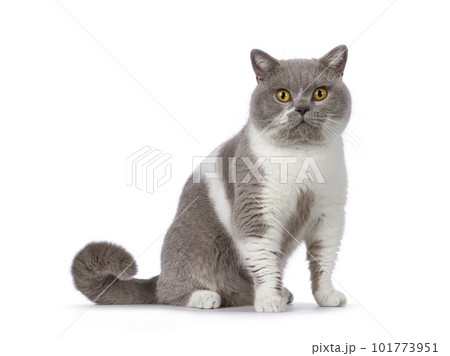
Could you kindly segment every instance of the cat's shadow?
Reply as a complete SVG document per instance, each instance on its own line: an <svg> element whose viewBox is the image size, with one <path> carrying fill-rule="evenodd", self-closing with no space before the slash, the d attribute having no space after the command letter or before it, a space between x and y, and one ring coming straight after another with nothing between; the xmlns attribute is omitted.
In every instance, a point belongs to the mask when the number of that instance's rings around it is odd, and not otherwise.
<svg viewBox="0 0 450 356"><path fill-rule="evenodd" d="M199 309L175 306L154 304L146 305L97 305L93 304L89 305L82 305L77 305L71 306L76 309L88 309L100 311L139 310L162 310L193 313L238 313L245 314L249 313L256 314L253 306L231 307L226 307L215 309ZM342 309L340 308L322 308L314 303L295 303L287 305L285 313L314 313L323 312L324 310L337 309Z"/></svg>
<svg viewBox="0 0 450 356"><path fill-rule="evenodd" d="M310 312L317 311L321 309L317 304L313 303L293 303L286 306L285 313L302 312L302 313L306 312ZM242 307L232 307L222 308L216 309L217 312L230 313L256 313L253 306L246 306Z"/></svg>

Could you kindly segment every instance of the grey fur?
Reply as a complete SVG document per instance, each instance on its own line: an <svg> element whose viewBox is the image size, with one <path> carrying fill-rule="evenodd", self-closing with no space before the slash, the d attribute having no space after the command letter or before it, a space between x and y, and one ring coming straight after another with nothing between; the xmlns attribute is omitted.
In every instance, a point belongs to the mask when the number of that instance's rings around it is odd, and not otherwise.
<svg viewBox="0 0 450 356"><path fill-rule="evenodd" d="M221 146L218 155L223 157L225 178L223 182L227 198L231 202L233 226L237 235L232 237L217 216L205 182L194 183L191 175L186 183L180 198L177 214L166 235L161 254L161 274L148 280L131 278L138 272L135 262L129 253L119 246L108 243L91 243L79 252L73 261L72 272L76 287L92 301L101 304L149 304L156 303L186 306L194 292L204 290L219 293L222 306L250 305L254 303L256 287L265 283L265 270L254 266L251 260L240 254L235 243L235 239L258 241L264 239L269 227L264 219L265 209L258 203L263 185L251 174L249 182L241 183L250 170L240 158L249 157L254 163L256 159L250 147L248 136L249 123L239 133ZM252 96L249 121L261 130L265 130L280 146L322 144L329 138L328 132L322 128L326 115L330 113L342 125L334 128L338 136L345 127L350 115L350 94L341 79L347 56L346 46L339 46L320 59L278 60L259 50L251 51L251 59L258 83ZM292 237L305 227L315 198L313 192L305 191L300 196L296 209L289 218L286 234L282 238L281 251L262 251L280 263L280 274L273 277L277 281L275 287L287 302L292 302L294 296L282 286L281 272L297 243ZM290 104L297 109L308 106L310 110L302 116L301 111L292 111L286 124L279 124L274 119ZM279 88L287 89L296 100L289 103L281 103L272 99ZM322 102L313 102L312 93L319 85L328 89L330 97ZM310 263L313 291L319 274L323 272L313 259ZM228 163L230 157L236 157L236 182L229 182L227 178L231 168ZM308 248L313 257L320 254L320 244L311 244ZM315 83L317 76L322 73L320 80Z"/></svg>
<svg viewBox="0 0 450 356"><path fill-rule="evenodd" d="M307 246L307 258L309 262L309 266L311 277L311 285L313 293L317 291L318 287L318 283L322 274L324 271L321 266L318 262L320 258L320 254L322 247L321 241L314 241Z"/></svg>
<svg viewBox="0 0 450 356"><path fill-rule="evenodd" d="M281 257L281 264L284 268L288 258L298 245L298 241L294 238L298 233L300 229L306 225L310 217L310 210L314 203L314 195L311 191L305 190L299 199L297 203L297 208L288 221L285 227L287 231L285 232L283 237L281 250L285 253Z"/></svg>
<svg viewBox="0 0 450 356"><path fill-rule="evenodd" d="M350 117L351 101L350 94L342 79L343 71L347 58L348 49L344 46L338 46L320 59L313 59L277 60L262 51L252 51L251 58L254 67L260 56L267 59L272 69L263 79L257 78L259 83L252 96L250 114L252 122L260 129L264 129L281 145L289 145L309 143L323 143L326 139L327 132L322 129L326 115L332 113L335 120L340 123L333 127L333 131L338 135L342 133ZM293 105L296 109L307 106L311 109L305 114L302 122L301 114L297 111L291 112L288 123L282 124L273 119L288 105ZM287 89L296 100L294 102L280 103L273 99L278 89ZM325 87L330 93L326 100L318 102L313 100L313 91L319 87Z"/></svg>
<svg viewBox="0 0 450 356"><path fill-rule="evenodd" d="M178 214L194 200L198 197L194 204L172 224L167 234L163 245L161 257L161 274L158 281L157 291L158 301L163 304L186 305L191 294L198 290L213 290L221 296L222 306L252 305L253 297L252 282L248 273L241 263L238 253L231 238L218 219L208 196L207 189L204 183L196 184L191 177L187 182L180 199Z"/></svg>
<svg viewBox="0 0 450 356"><path fill-rule="evenodd" d="M137 266L132 256L121 247L111 243L105 242L99 242L97 243L90 243L81 250L75 257L72 266L72 273L76 287L92 301L101 304L150 304L156 302L155 294L157 277L146 280L132 278L137 272Z"/></svg>

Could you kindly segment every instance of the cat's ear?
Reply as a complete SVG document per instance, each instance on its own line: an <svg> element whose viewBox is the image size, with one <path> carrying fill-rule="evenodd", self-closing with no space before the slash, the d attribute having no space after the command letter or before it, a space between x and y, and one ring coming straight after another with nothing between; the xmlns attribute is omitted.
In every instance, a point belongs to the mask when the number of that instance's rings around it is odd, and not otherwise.
<svg viewBox="0 0 450 356"><path fill-rule="evenodd" d="M253 49L250 53L252 66L254 71L256 75L257 82L263 81L271 71L279 65L279 61L263 51L258 49Z"/></svg>
<svg viewBox="0 0 450 356"><path fill-rule="evenodd" d="M331 70L335 74L339 76L343 75L347 60L348 49L345 45L341 45L336 47L322 57L320 59L324 67L324 70Z"/></svg>

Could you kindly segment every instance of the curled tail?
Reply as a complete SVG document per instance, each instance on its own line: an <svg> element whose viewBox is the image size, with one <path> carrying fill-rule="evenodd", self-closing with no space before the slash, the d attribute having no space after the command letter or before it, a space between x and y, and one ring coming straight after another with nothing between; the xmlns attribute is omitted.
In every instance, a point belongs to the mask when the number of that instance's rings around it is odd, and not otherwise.
<svg viewBox="0 0 450 356"><path fill-rule="evenodd" d="M75 256L72 266L72 273L76 288L92 301L98 304L152 304L157 303L156 290L157 276L147 280L132 278L137 272L137 266L135 260L126 250L119 246L108 242L94 242L87 245Z"/></svg>

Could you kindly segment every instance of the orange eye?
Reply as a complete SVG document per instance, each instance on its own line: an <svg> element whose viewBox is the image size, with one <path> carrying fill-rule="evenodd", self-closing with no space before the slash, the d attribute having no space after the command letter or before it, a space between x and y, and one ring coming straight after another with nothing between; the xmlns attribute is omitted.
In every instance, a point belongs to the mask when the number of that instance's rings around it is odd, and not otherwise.
<svg viewBox="0 0 450 356"><path fill-rule="evenodd" d="M314 91L313 95L314 99L318 101L320 101L326 98L327 96L327 91L323 88L318 88Z"/></svg>
<svg viewBox="0 0 450 356"><path fill-rule="evenodd" d="M282 102L286 102L289 101L290 97L290 93L286 90L282 89L280 89L276 94L277 99Z"/></svg>

